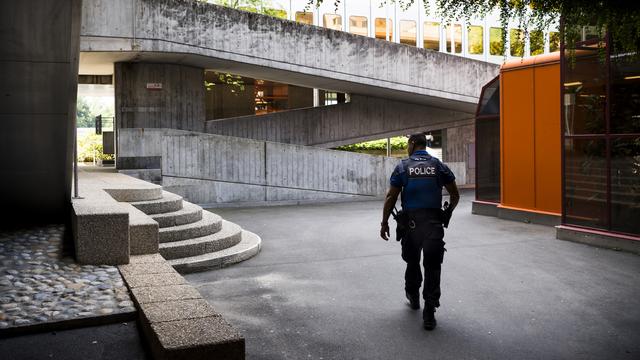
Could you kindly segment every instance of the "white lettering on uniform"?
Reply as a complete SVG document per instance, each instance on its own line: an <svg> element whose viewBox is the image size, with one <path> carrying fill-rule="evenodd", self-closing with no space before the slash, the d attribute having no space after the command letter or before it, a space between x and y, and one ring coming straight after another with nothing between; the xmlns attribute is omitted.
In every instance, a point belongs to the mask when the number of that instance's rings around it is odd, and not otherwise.
<svg viewBox="0 0 640 360"><path fill-rule="evenodd" d="M414 168L409 168L409 175L435 175L436 171L435 167L418 167Z"/></svg>

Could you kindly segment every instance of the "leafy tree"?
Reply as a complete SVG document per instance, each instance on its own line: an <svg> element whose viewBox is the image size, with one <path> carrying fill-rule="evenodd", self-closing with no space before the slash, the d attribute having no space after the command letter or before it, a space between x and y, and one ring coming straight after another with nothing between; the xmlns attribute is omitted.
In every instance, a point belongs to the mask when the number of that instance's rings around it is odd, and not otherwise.
<svg viewBox="0 0 640 360"><path fill-rule="evenodd" d="M94 117L88 104L84 97L78 97L77 102L77 128L86 128L94 126Z"/></svg>
<svg viewBox="0 0 640 360"><path fill-rule="evenodd" d="M276 8L270 0L213 0L213 3L219 5L237 9L245 11L267 15L279 18L285 19L287 18L287 14L285 10L281 8ZM204 0L199 0L202 1L208 2L210 1Z"/></svg>
<svg viewBox="0 0 640 360"><path fill-rule="evenodd" d="M640 52L640 1L618 0L435 0L435 14L450 22L456 20L468 20L476 16L483 17L491 11L498 10L502 29L502 43L506 42L509 22L516 22L523 31L525 37L529 36L530 27L539 31L547 28L561 17L564 23L560 30L568 49L573 52L577 41L581 40L582 26L591 25L602 39L607 31L615 41L616 51L620 53L635 53L636 58ZM416 0L380 0L381 7L388 3L397 3L404 9L411 6ZM308 0L307 7L318 6L325 0ZM431 12L429 1L424 0L424 5L427 15ZM333 0L337 7L341 0ZM503 46L501 53L505 55L506 50ZM490 45L494 50L494 43Z"/></svg>

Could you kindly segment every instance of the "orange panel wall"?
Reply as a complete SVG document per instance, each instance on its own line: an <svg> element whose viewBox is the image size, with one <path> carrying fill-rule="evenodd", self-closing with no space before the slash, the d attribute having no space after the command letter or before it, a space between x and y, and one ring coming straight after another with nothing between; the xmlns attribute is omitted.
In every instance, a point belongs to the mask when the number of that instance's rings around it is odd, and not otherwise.
<svg viewBox="0 0 640 360"><path fill-rule="evenodd" d="M531 211L561 215L561 200L560 85L559 63L555 62L534 65L534 60L520 67L511 65L503 68L500 75L501 87L501 145L502 195L501 206Z"/></svg>
<svg viewBox="0 0 640 360"><path fill-rule="evenodd" d="M561 130L560 107L560 68L558 64L549 64L551 65L538 66L534 68L535 84L534 98L535 110L535 177L536 209L542 211L561 214L561 145L560 134Z"/></svg>
<svg viewBox="0 0 640 360"><path fill-rule="evenodd" d="M505 72L500 74L501 108L501 173L502 183L501 189L502 193L501 200L502 205L531 209L535 207L534 186L534 156L533 151L534 147L533 104L531 100L533 96L533 72L518 70Z"/></svg>

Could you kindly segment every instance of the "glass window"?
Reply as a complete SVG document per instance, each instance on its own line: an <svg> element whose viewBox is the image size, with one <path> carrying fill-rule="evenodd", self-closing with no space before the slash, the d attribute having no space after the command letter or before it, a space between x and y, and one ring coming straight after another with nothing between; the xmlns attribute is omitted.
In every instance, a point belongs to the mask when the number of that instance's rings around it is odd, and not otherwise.
<svg viewBox="0 0 640 360"><path fill-rule="evenodd" d="M509 35L510 43L510 56L520 57L524 56L524 48L525 44L524 39L524 32L519 29L510 29Z"/></svg>
<svg viewBox="0 0 640 360"><path fill-rule="evenodd" d="M363 16L349 16L349 31L354 34L365 36L368 36L368 21L367 17Z"/></svg>
<svg viewBox="0 0 640 360"><path fill-rule="evenodd" d="M640 136L638 137L612 140L611 151L611 230L634 234L640 234L640 193Z"/></svg>
<svg viewBox="0 0 640 360"><path fill-rule="evenodd" d="M459 24L454 24L452 28L451 24L446 26L445 31L447 38L447 52L460 53L462 52L462 26ZM452 45L454 50L452 52Z"/></svg>
<svg viewBox="0 0 640 360"><path fill-rule="evenodd" d="M544 34L542 31L536 30L537 31L532 31L530 34L530 53L532 56L537 55L544 53Z"/></svg>
<svg viewBox="0 0 640 360"><path fill-rule="evenodd" d="M632 54L617 54L611 57L611 99L610 110L611 132L621 134L640 133L640 62L636 61L631 61Z"/></svg>
<svg viewBox="0 0 640 360"><path fill-rule="evenodd" d="M439 51L440 47L440 24L437 22L424 22L423 41L423 48L428 49Z"/></svg>
<svg viewBox="0 0 640 360"><path fill-rule="evenodd" d="M336 92L325 92L325 96L324 105L334 105L338 103L338 97Z"/></svg>
<svg viewBox="0 0 640 360"><path fill-rule="evenodd" d="M500 119L499 115L500 107L499 84L500 86L499 78L496 78L483 89L480 100L476 121L476 174L477 178L476 191L476 198L483 201L500 202Z"/></svg>
<svg viewBox="0 0 640 360"><path fill-rule="evenodd" d="M312 25L313 25L313 13L311 12L296 12L295 14L295 18L296 22Z"/></svg>
<svg viewBox="0 0 640 360"><path fill-rule="evenodd" d="M415 21L407 20L400 20L399 24L400 26L400 42L404 44L416 46L416 39L417 29Z"/></svg>
<svg viewBox="0 0 640 360"><path fill-rule="evenodd" d="M490 27L490 55L494 55L499 56L503 55L504 51L504 43L502 38L503 32L502 28Z"/></svg>
<svg viewBox="0 0 640 360"><path fill-rule="evenodd" d="M605 130L606 74L606 65L600 61L598 49L582 49L580 54L575 56L575 66L567 66L565 71L564 88L564 130L566 135L583 134L604 134Z"/></svg>
<svg viewBox="0 0 640 360"><path fill-rule="evenodd" d="M387 21L383 18L376 18L375 21L375 37L379 39L386 39L387 25ZM390 18L389 21L389 28L388 26L389 40L393 40L393 22Z"/></svg>
<svg viewBox="0 0 640 360"><path fill-rule="evenodd" d="M565 140L565 159L564 163L565 169L565 204L566 222L570 224L599 228L607 228L606 196L607 173L606 158L606 147L604 139L591 139L569 138Z"/></svg>
<svg viewBox="0 0 640 360"><path fill-rule="evenodd" d="M473 25L468 27L468 52L471 54L483 54L484 51L483 46L483 26L478 26Z"/></svg>
<svg viewBox="0 0 640 360"><path fill-rule="evenodd" d="M342 19L340 15L334 14L325 14L323 17L323 27L328 28L336 30L342 30Z"/></svg>
<svg viewBox="0 0 640 360"><path fill-rule="evenodd" d="M550 50L548 51L552 52L559 51L560 49L560 36L559 32L549 32L549 46Z"/></svg>

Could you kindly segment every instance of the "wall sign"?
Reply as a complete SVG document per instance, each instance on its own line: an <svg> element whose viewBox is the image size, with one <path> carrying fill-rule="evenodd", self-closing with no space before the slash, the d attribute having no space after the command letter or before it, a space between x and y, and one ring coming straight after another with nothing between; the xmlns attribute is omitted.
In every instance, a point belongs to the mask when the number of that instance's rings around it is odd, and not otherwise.
<svg viewBox="0 0 640 360"><path fill-rule="evenodd" d="M149 90L162 90L163 86L162 83L147 83L146 85L146 89Z"/></svg>

